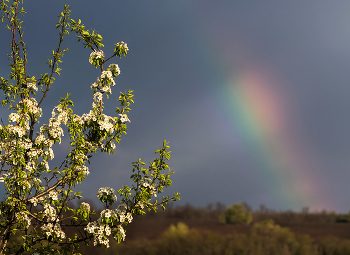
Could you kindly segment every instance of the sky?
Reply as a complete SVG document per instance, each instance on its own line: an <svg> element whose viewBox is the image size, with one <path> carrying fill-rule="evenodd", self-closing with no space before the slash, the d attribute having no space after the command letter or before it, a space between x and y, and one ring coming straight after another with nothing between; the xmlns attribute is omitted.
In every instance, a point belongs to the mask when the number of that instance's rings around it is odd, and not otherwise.
<svg viewBox="0 0 350 255"><path fill-rule="evenodd" d="M120 91L134 90L135 102L129 115L128 135L123 137L113 156L98 154L91 160L89 177L79 186L84 198L96 199L97 188L108 186L117 190L124 184L130 184L132 162L141 157L146 163L155 159L154 151L160 148L164 139L168 140L172 153L169 165L174 170L173 185L166 193L180 192L182 198L178 205L190 204L199 207L218 202L228 205L244 202L257 210L262 204L272 209L300 211L304 206L313 211L326 211L348 212L350 208L350 82L350 2L337 0L284 1L190 0L164 1L157 0L111 1L72 0L58 1L37 0L33 3L25 2L24 38L28 47L28 73L37 77L49 71L45 63L58 42L57 17L66 3L70 5L72 19L81 19L87 29L94 29L103 36L104 54L112 53L114 43L125 41L130 49L126 58L112 60L121 68L121 75L117 77L112 96L105 104L106 114L113 114ZM90 51L77 42L75 35L71 34L65 39L64 46L70 48L63 58L62 73L51 89L43 108L44 112L43 123L59 100L68 92L74 102L77 115L90 111L92 99L91 85L100 74L88 61ZM10 32L2 28L0 32L0 76L8 76L7 54L10 50ZM55 163L61 162L68 147L68 141L64 140L61 145L55 147ZM2 118L6 119L7 109L1 109Z"/></svg>

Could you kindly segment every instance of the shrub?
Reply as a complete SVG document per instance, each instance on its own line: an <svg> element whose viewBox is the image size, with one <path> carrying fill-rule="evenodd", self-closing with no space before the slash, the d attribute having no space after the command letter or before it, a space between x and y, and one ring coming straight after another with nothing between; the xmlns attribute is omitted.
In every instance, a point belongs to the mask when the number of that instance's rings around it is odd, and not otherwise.
<svg viewBox="0 0 350 255"><path fill-rule="evenodd" d="M220 221L224 223L233 224L250 224L252 221L252 212L246 210L246 208L243 204L239 204L237 203L232 206L230 206L226 209L225 213L220 216Z"/></svg>
<svg viewBox="0 0 350 255"><path fill-rule="evenodd" d="M108 61L126 56L129 49L125 42L116 43L113 52L103 52L102 36L93 30L86 30L80 19L74 20L70 18L71 12L67 4L60 14L56 26L59 36L56 47L47 63L49 72L35 75L30 73L28 53L23 34L23 22L20 17L26 13L23 8L23 0L1 0L0 5L0 20L7 23L6 27L9 31L10 54L8 54L9 63L9 73L7 77L0 77L0 88L3 94L2 107L7 106L11 113L0 123L0 180L4 185L5 195L0 204L0 254L22 254L26 252L37 254L74 254L79 248L79 244L92 241L95 246L108 248L112 237L119 243L125 239L124 227L133 220L134 215L145 214L147 210L156 210L160 206L164 209L168 201L180 199L178 193L155 200L156 197L172 184L170 177L173 172L166 162L170 159L170 152L166 140L161 148L154 152L158 155L148 166L140 159L134 162L131 174L132 186L123 185L117 192L111 187L101 187L97 192L97 196L105 207L97 220L92 220L91 206L83 201L76 209L70 206L69 201L82 198L81 193L74 188L87 178L89 171L88 165L97 152L112 154L123 135L126 135L130 105L134 102L132 89L113 99L119 104L113 117L105 114L104 103L112 94L112 88L115 84L115 79L120 73L119 65L112 63L107 66ZM92 107L80 116L73 111L73 103L69 98L69 94L59 100L57 106L53 108L50 118L43 120L45 109L42 104L61 72L60 64L67 49L63 48L64 39L72 31L88 50L90 64L99 71L99 76L91 85L87 84L86 89L92 88ZM54 163L54 145L60 145L64 131L69 135L69 147L66 155L56 155L60 163ZM121 204L113 210L112 206L117 200L117 193ZM78 59L73 63L75 67L80 64ZM1 41L7 37L2 36Z"/></svg>

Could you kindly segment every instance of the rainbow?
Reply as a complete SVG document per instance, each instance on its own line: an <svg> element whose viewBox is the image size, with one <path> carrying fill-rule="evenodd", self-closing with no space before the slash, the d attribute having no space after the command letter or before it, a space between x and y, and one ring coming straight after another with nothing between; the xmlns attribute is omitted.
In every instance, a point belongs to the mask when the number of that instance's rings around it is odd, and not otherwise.
<svg viewBox="0 0 350 255"><path fill-rule="evenodd" d="M203 60L203 68L209 72L210 86L205 87L213 102L207 103L218 107L211 112L220 112L230 131L234 137L232 146L236 148L233 153L240 151L251 166L250 169L257 169L256 172L264 186L268 188L272 198L282 208L297 210L307 206L312 210L333 210L338 207L325 189L327 181L323 177L321 173L322 165L318 158L307 148L307 143L295 128L296 119L291 98L283 88L283 80L274 72L268 68L269 64L256 58L252 52L241 43L221 36L219 26L209 24L205 17L200 17L195 5L190 10L199 20L192 29L192 40ZM236 55L242 63L243 58L244 63L237 64L234 59ZM233 169L233 171L244 171L247 169Z"/></svg>
<svg viewBox="0 0 350 255"><path fill-rule="evenodd" d="M216 93L216 99L220 106L217 110L223 112L226 120L236 138L235 140L243 154L247 156L252 169L258 169L256 173L264 185L269 185L271 195L282 208L294 209L298 208L309 207L313 210L320 210L336 208L333 201L324 190L326 181L321 177L318 171L320 164L315 157L310 157L310 152L305 149L305 145L299 135L293 129L293 113L289 107L288 97L281 91L280 84L269 75L267 71L257 67L233 72L232 77L226 77L224 85L219 87L219 91L210 93Z"/></svg>

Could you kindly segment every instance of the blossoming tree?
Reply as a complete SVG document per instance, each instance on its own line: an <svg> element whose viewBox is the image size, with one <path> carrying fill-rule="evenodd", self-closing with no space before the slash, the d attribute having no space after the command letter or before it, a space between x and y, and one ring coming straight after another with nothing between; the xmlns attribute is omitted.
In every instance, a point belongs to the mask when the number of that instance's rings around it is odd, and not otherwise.
<svg viewBox="0 0 350 255"><path fill-rule="evenodd" d="M58 45L48 62L49 72L42 74L38 78L27 73L27 49L24 42L20 15L24 14L23 0L1 0L1 20L11 32L10 73L8 78L1 77L0 88L4 94L1 106L10 108L11 112L8 117L9 124L3 123L7 120L1 119L0 132L0 180L5 188L5 195L0 204L0 254L20 254L27 252L34 254L72 254L77 252L81 243L87 243L91 240L95 246L103 246L108 248L111 236L119 242L125 239L125 226L132 221L134 215L144 214L148 210L156 210L160 205L164 209L168 201L179 199L179 194L175 193L171 196L164 196L159 200L151 200L171 184L170 176L173 172L166 163L170 156L169 148L165 140L161 149L157 150L158 157L147 166L141 159L133 163L131 177L133 186L122 186L116 195L114 188L103 187L98 190L97 196L105 207L96 221L91 220L90 204L83 202L76 208L70 208L68 201L82 198L79 192L74 192L73 188L84 180L89 173L87 164L92 156L99 151L111 154L127 129L129 107L133 100L133 91L120 93L119 100L120 106L116 108L116 116L109 116L103 113L103 101L111 95L111 89L115 84L114 79L121 73L117 64L106 64L112 58L125 56L129 50L126 43L122 42L115 44L114 52L107 57L103 51L102 36L93 31L86 30L80 20L76 21L70 18L70 9L66 5L60 15L56 27L59 31ZM73 104L68 95L60 99L46 123L39 125L39 119L42 115L41 106L48 92L53 85L56 76L60 75L59 63L67 49L62 49L63 39L71 32L75 32L78 38L90 52L89 63L101 71L101 75L92 84L92 109L80 116L73 112ZM49 164L54 157L53 145L60 144L64 131L63 126L68 130L70 141L70 150L58 166L53 167ZM117 207L112 207L119 197L120 203Z"/></svg>

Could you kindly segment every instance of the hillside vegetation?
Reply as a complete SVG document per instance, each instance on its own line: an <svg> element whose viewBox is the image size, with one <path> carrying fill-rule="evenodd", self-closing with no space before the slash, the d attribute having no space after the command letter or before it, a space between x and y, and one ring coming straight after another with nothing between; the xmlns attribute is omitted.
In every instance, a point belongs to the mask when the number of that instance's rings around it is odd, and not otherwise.
<svg viewBox="0 0 350 255"><path fill-rule="evenodd" d="M121 244L113 246L106 250L100 250L89 247L83 254L164 255L190 254L197 255L215 254L220 255L295 255L350 255L350 223L348 223L348 215L342 215L331 212L310 212L305 208L300 212L279 212L263 207L256 211L252 211L248 206L244 204L228 207L218 204L214 206L210 205L205 208L195 208L189 205L169 209L156 215L151 213L146 216L138 217L127 227L127 240ZM236 208L239 213L238 217L243 222L230 221L232 222L223 221L223 215L228 212L233 217L232 208ZM244 214L248 215L248 219Z"/></svg>

